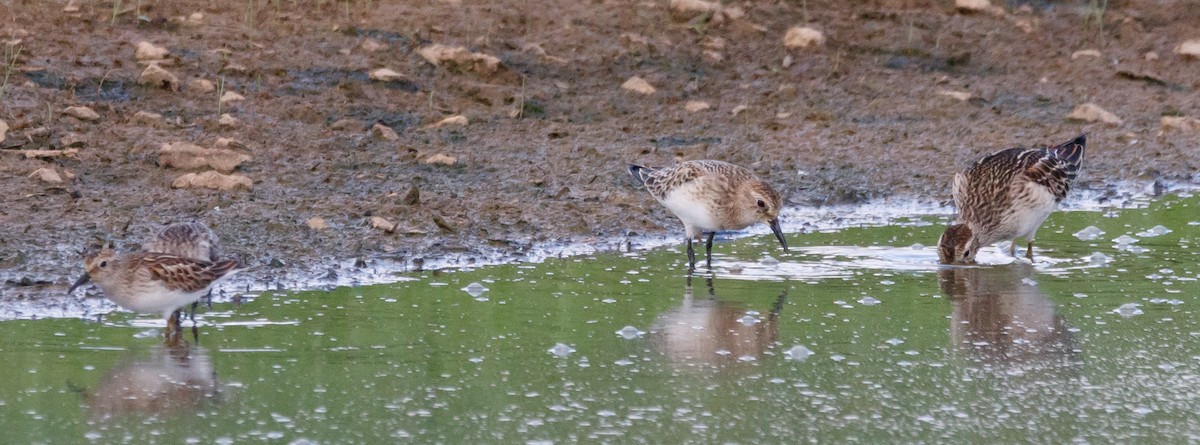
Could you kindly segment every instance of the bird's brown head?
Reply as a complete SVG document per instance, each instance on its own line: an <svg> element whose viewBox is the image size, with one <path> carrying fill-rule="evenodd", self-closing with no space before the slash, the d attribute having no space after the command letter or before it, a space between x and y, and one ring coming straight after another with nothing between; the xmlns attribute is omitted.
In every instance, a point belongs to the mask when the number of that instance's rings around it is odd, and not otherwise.
<svg viewBox="0 0 1200 445"><path fill-rule="evenodd" d="M753 180L744 188L744 197L741 201L743 215L753 215L753 222L763 222L768 224L786 253L788 249L779 221L779 215L783 205L782 197L775 189L765 182L760 180Z"/></svg>
<svg viewBox="0 0 1200 445"><path fill-rule="evenodd" d="M939 261L944 264L973 264L979 249L973 233L969 226L960 223L949 226L938 240L938 249Z"/></svg>
<svg viewBox="0 0 1200 445"><path fill-rule="evenodd" d="M113 276L113 271L117 258L116 253L111 244L107 246L97 246L84 251L83 255L85 272L69 289L68 294L72 293L75 289L92 280L96 280L99 283L103 283Z"/></svg>

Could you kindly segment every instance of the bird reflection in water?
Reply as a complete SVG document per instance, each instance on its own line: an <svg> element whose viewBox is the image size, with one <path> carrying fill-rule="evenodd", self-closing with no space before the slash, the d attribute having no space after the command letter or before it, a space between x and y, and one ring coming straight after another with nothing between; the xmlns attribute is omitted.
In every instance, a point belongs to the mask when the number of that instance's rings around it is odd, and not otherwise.
<svg viewBox="0 0 1200 445"><path fill-rule="evenodd" d="M1032 280L1033 268L1027 263L990 267L948 268L939 271L941 291L952 301L950 336L953 346L962 351L971 351L984 365L996 365L1006 372L1029 369L1067 367L1075 363L1074 357L1078 350L1070 328L1062 316L1057 313L1054 305Z"/></svg>
<svg viewBox="0 0 1200 445"><path fill-rule="evenodd" d="M87 408L94 418L103 420L126 415L164 417L194 413L196 408L219 401L218 384L210 355L206 349L197 345L192 347L185 341L172 345L166 344L152 348L148 356L132 357L114 368L101 380L95 388L84 395Z"/></svg>
<svg viewBox="0 0 1200 445"><path fill-rule="evenodd" d="M758 314L737 303L720 300L716 297L712 277L706 278L707 298L694 298L692 279L689 275L682 305L659 316L650 335L652 344L672 362L680 365L717 367L756 360L777 340L777 318L786 298L786 288L781 292L767 314Z"/></svg>

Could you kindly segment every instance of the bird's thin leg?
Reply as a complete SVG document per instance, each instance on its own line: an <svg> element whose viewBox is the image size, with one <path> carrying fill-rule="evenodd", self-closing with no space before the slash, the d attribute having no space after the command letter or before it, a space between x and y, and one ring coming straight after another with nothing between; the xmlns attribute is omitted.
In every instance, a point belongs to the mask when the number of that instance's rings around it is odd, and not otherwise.
<svg viewBox="0 0 1200 445"><path fill-rule="evenodd" d="M1010 257L1015 257L1015 249L1016 241L1015 239L1011 241L1009 252Z"/></svg>
<svg viewBox="0 0 1200 445"><path fill-rule="evenodd" d="M193 339L195 343L199 344L198 337L198 330L195 324L193 324L192 328L191 326L191 331L193 335Z"/></svg>
<svg viewBox="0 0 1200 445"><path fill-rule="evenodd" d="M694 271L695 267L695 255L693 247L693 239L689 236L687 240L687 251L689 262L689 272Z"/></svg>
<svg viewBox="0 0 1200 445"><path fill-rule="evenodd" d="M168 339L168 340L176 336L179 330L180 322L180 310L178 309L168 316L167 321L167 327L165 335Z"/></svg>
<svg viewBox="0 0 1200 445"><path fill-rule="evenodd" d="M711 270L711 251L714 238L716 232L709 232L708 237L706 243L706 267Z"/></svg>
<svg viewBox="0 0 1200 445"><path fill-rule="evenodd" d="M197 311L199 303L199 301L196 301L191 304L189 318L192 322L194 326L195 323L195 315Z"/></svg>
<svg viewBox="0 0 1200 445"><path fill-rule="evenodd" d="M1033 260L1033 255L1032 251L1033 247L1033 241L1029 241L1027 246L1026 257L1028 259L1032 262Z"/></svg>

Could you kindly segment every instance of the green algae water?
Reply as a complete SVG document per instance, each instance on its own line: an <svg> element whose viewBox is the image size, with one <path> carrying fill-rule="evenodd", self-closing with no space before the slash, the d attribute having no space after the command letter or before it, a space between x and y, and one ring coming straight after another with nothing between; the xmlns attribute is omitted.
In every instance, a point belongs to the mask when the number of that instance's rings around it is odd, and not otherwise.
<svg viewBox="0 0 1200 445"><path fill-rule="evenodd" d="M948 442L952 443L1189 442L1200 440L1200 357L1199 286L1200 198L1170 196L1138 208L1055 213L1041 230L1034 264L1010 260L993 248L979 258L996 266L938 268L932 246L944 226L943 218L914 218L895 225L790 235L793 253L784 255L769 236L721 242L714 249L714 270L686 278L682 246L631 253L610 253L464 271L403 274L400 283L319 291L266 293L241 304L220 303L199 317L198 339L183 347L164 347L157 318L114 311L101 322L68 318L0 321L0 428L7 443L408 443L637 443Z"/></svg>

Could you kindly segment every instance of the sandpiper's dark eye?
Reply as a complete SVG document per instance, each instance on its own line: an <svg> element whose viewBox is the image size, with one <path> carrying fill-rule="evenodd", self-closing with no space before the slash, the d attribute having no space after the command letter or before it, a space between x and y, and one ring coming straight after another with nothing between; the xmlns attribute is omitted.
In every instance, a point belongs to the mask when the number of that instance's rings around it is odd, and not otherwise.
<svg viewBox="0 0 1200 445"><path fill-rule="evenodd" d="M758 200L757 202L757 206L760 208L764 208L766 207L766 203L762 200Z"/></svg>
<svg viewBox="0 0 1200 445"><path fill-rule="evenodd" d="M964 252L963 257L965 258L969 257L971 252L970 249L966 249Z"/></svg>
<svg viewBox="0 0 1200 445"><path fill-rule="evenodd" d="M103 268L106 267L107 263L107 261L102 261L99 265L99 267Z"/></svg>

